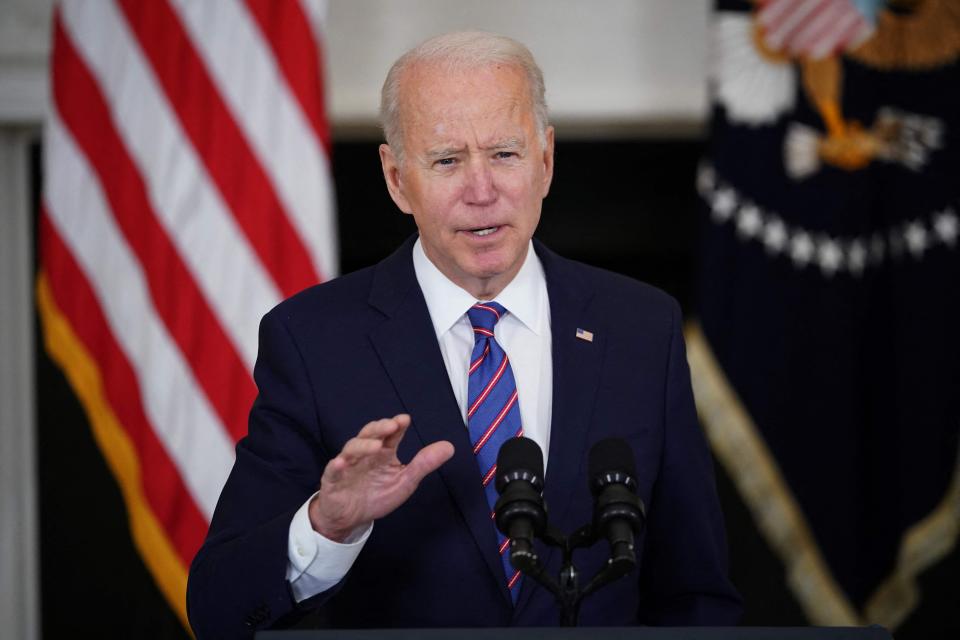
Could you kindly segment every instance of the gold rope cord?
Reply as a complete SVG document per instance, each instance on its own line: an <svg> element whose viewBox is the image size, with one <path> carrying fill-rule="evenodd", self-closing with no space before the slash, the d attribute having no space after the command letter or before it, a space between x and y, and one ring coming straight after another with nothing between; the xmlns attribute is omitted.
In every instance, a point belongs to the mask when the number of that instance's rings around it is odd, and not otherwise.
<svg viewBox="0 0 960 640"><path fill-rule="evenodd" d="M714 453L734 483L763 535L786 568L788 584L812 625L838 626L880 624L893 631L915 609L920 600L916 577L951 552L960 537L960 454L952 485L936 510L905 532L894 571L869 599L862 613L857 611L836 581L821 553L809 525L757 428L720 367L698 323L688 322L685 329L687 352L698 412Z"/></svg>

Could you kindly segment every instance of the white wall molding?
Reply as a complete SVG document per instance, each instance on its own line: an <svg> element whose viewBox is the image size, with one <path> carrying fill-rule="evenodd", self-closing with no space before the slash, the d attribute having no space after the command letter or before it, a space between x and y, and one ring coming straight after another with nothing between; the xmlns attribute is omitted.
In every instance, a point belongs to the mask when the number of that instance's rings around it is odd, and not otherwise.
<svg viewBox="0 0 960 640"><path fill-rule="evenodd" d="M33 219L30 209L29 148L39 136L38 129L34 128L0 128L0 242L0 627L4 636L32 640L39 637L39 538L37 488L33 313Z"/></svg>

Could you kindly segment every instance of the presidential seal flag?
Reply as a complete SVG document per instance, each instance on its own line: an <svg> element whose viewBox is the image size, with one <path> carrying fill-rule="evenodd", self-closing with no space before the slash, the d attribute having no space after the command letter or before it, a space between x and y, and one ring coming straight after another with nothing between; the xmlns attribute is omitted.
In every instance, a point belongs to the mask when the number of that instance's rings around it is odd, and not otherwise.
<svg viewBox="0 0 960 640"><path fill-rule="evenodd" d="M829 625L879 623L895 630L921 602L916 578L956 549L960 519L960 476L958 472L960 325L960 88L960 4L948 0L759 2L721 2L712 24L711 82L714 104L710 149L700 168L697 185L704 204L699 307L701 325L690 330L690 359L704 425L718 455L771 547L782 560L793 596L811 623Z"/></svg>
<svg viewBox="0 0 960 640"><path fill-rule="evenodd" d="M160 591L186 627L185 596L187 569L204 537L219 494L233 463L235 442L246 433L246 416L257 391L252 377L260 316L284 298L334 275L338 265L328 126L324 109L322 38L324 7L322 1L71 0L56 7L52 29L51 100L43 142L44 180L39 227L41 260L36 290L45 348L64 373L84 409L96 441L123 494L132 540Z"/></svg>

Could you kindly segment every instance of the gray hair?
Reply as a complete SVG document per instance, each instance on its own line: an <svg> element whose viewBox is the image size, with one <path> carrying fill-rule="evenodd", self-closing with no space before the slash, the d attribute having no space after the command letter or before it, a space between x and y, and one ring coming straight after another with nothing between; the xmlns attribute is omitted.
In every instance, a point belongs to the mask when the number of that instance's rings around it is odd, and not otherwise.
<svg viewBox="0 0 960 640"><path fill-rule="evenodd" d="M398 161L403 162L403 134L400 113L400 100L401 78L405 71L419 62L439 63L449 70L471 69L497 63L516 66L524 73L530 93L536 126L543 144L548 121L544 82L542 73L528 48L518 41L502 35L479 31L463 31L444 34L428 39L402 55L393 65L388 73L381 92L380 119L386 141L393 151Z"/></svg>

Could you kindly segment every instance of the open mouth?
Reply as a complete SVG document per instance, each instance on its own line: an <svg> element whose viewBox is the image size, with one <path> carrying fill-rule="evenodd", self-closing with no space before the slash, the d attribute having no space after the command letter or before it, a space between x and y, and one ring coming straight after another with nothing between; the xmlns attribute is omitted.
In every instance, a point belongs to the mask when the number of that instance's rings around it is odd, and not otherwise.
<svg viewBox="0 0 960 640"><path fill-rule="evenodd" d="M492 227L473 229L469 232L476 236L481 237L489 235L497 231L501 227L497 226Z"/></svg>

